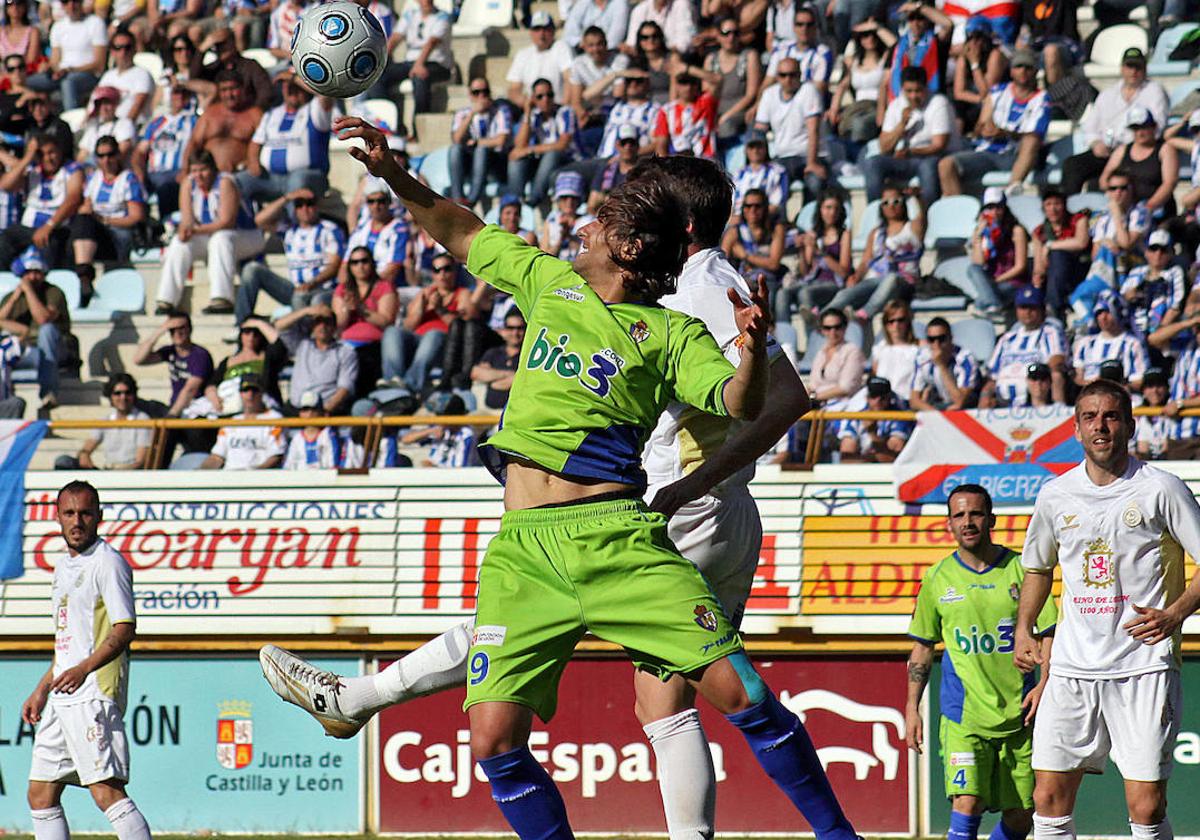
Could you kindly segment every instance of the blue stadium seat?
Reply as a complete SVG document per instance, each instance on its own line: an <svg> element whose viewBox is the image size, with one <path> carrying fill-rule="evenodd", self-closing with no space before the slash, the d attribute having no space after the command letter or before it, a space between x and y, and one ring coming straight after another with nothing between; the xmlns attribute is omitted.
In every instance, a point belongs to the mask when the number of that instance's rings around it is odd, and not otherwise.
<svg viewBox="0 0 1200 840"><path fill-rule="evenodd" d="M813 328L808 333L805 353L802 359L797 363L797 368L800 373L810 373L818 352L826 341L818 328ZM865 351L869 350L864 344L865 337L863 327L857 320L849 320L845 340L849 343L855 344Z"/></svg>
<svg viewBox="0 0 1200 840"><path fill-rule="evenodd" d="M1187 97L1191 93L1196 90L1200 90L1200 78L1192 78L1180 82L1171 89L1168 95L1170 107L1173 109Z"/></svg>
<svg viewBox="0 0 1200 840"><path fill-rule="evenodd" d="M724 163L726 171L731 175L736 175L741 168L745 166L746 161L745 148L744 144L740 144L727 150L725 154Z"/></svg>
<svg viewBox="0 0 1200 840"><path fill-rule="evenodd" d="M49 272L46 277L47 281L61 290L66 298L69 311L72 315L81 308L81 285L78 275L72 270L56 269Z"/></svg>
<svg viewBox="0 0 1200 840"><path fill-rule="evenodd" d="M1008 198L1008 206L1023 227L1031 234L1035 227L1044 221L1044 213L1041 206L1041 199L1038 195L1023 194L1025 195L1012 196Z"/></svg>
<svg viewBox="0 0 1200 840"><path fill-rule="evenodd" d="M1189 74L1192 65L1187 61L1173 61L1169 59L1169 55L1178 45L1182 38L1195 27L1195 23L1180 23L1161 31L1150 56L1146 71L1152 78L1173 75L1185 76Z"/></svg>
<svg viewBox="0 0 1200 840"><path fill-rule="evenodd" d="M136 269L115 269L105 272L97 281L93 303L100 306L113 312L141 314L145 311L146 281Z"/></svg>
<svg viewBox="0 0 1200 840"><path fill-rule="evenodd" d="M427 181L431 189L441 194L446 194L450 187L450 182L448 158L449 146L444 146L429 152L422 160L419 172Z"/></svg>
<svg viewBox="0 0 1200 840"><path fill-rule="evenodd" d="M951 324L951 333L955 343L969 351L979 364L984 364L989 359L996 342L996 328L990 320L978 318L972 318L956 321Z"/></svg>
<svg viewBox="0 0 1200 840"><path fill-rule="evenodd" d="M19 277L11 271L0 272L0 299L1 299L19 286Z"/></svg>
<svg viewBox="0 0 1200 840"><path fill-rule="evenodd" d="M1060 138L1049 145L1045 165L1040 169L1041 181L1046 184L1057 184L1061 182L1062 174L1062 165L1065 160L1077 153L1077 149L1083 146L1083 142L1080 131L1069 136Z"/></svg>
<svg viewBox="0 0 1200 840"><path fill-rule="evenodd" d="M925 247L931 249L944 250L961 246L970 239L975 226L980 208L980 201L972 196L959 195L940 198L928 208Z"/></svg>
<svg viewBox="0 0 1200 840"><path fill-rule="evenodd" d="M207 457L208 453L200 452L188 452L180 455L170 464L169 469L174 470L192 470L199 469L200 466Z"/></svg>
<svg viewBox="0 0 1200 840"><path fill-rule="evenodd" d="M1067 207L1070 212L1074 213L1086 210L1094 215L1105 212L1107 208L1107 200L1103 192L1084 192L1067 197Z"/></svg>

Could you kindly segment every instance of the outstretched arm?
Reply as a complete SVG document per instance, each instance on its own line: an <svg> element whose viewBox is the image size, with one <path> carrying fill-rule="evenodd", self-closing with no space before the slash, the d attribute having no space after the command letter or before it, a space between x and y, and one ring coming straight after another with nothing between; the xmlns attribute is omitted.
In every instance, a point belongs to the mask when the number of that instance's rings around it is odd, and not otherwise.
<svg viewBox="0 0 1200 840"><path fill-rule="evenodd" d="M356 117L343 117L334 121L332 127L340 139L363 138L364 148L350 148L350 154L362 163L372 174L385 180L408 210L417 224L423 228L453 256L465 264L473 238L484 226L483 222L470 210L438 194L410 175L395 162L383 133Z"/></svg>
<svg viewBox="0 0 1200 840"><path fill-rule="evenodd" d="M735 320L741 332L738 339L741 350L741 361L733 377L726 383L723 394L724 402L731 417L752 421L758 418L764 406L769 374L769 365L766 357L768 313L770 309L764 280L759 277L758 286L752 293L750 303L746 303L735 290L729 289L728 294L735 311Z"/></svg>

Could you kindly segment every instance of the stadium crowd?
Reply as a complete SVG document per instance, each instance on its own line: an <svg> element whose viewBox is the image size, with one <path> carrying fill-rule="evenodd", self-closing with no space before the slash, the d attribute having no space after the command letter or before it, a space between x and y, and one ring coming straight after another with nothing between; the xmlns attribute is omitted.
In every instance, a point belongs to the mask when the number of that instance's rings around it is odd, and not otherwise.
<svg viewBox="0 0 1200 840"><path fill-rule="evenodd" d="M59 375L79 366L67 299L47 273L73 270L86 308L103 273L161 247L161 277L148 296L163 325L136 347L137 375L170 377L169 404L142 403L130 373L115 374L105 387L113 418L326 416L423 411L442 416L503 409L526 330L510 298L475 280L408 217L384 183L366 174L351 195L330 191L330 125L335 113L410 90L414 115L434 111L438 86L461 79L470 103L454 112L448 137L420 136L424 156L408 160L414 130L388 125L401 164L549 253L571 260L604 197L647 155L688 154L721 160L735 186L735 206L721 248L751 285L761 277L772 294L777 339L801 371L817 405L830 410L1068 405L1077 389L1100 376L1121 381L1165 416L1142 419L1135 444L1142 457L1189 456L1195 421L1177 414L1200 403L1200 292L1194 292L1200 194L1200 93L1172 104L1139 45L1119 52L1119 77L1097 93L1086 73L1075 4L1055 0L953 3L840 0L814 7L797 0L559 0L556 16L523 3L514 13L530 39L512 58L505 91L493 91L485 75L463 78L452 50L455 16L425 0L398 9L372 0L395 57L378 84L354 102L315 97L291 74L288 44L304 3L299 0L72 0L39 4L6 0L0 27L0 262L20 279L0 304L0 416L24 416L11 375L17 366L36 367L42 417L58 406ZM268 425L182 435L171 441L204 468L363 466L362 440L315 426L288 434ZM834 459L890 461L904 448L912 422L854 420L830 424L821 450ZM404 464L406 447L428 445L422 464L474 464L475 429L432 426L387 440L375 464ZM108 429L60 465L133 467L149 458L146 431ZM228 319L231 352L193 344L184 287L202 262L211 292L202 315ZM1150 44L1191 13L1185 0L1172 0L1148 18ZM1072 121L1080 153L1053 156L1051 120ZM807 423L777 447L778 461L804 458ZM255 316L264 294L286 308L272 320ZM868 208L852 226L850 190L864 190ZM287 270L273 271L264 254L282 247ZM1107 0L1094 8L1101 24L1119 22ZM134 55L160 55L153 75ZM77 131L62 117L84 108Z"/></svg>

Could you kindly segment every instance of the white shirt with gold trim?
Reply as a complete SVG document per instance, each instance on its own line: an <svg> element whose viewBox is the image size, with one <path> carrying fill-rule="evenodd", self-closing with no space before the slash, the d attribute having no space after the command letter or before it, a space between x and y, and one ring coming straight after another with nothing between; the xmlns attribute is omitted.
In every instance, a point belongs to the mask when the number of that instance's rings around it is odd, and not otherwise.
<svg viewBox="0 0 1200 840"><path fill-rule="evenodd" d="M115 624L136 622L131 568L123 556L102 539L97 539L89 549L75 556L65 552L56 559L51 595L55 629L55 650L53 672L55 677L89 657L108 636ZM128 649L105 665L88 675L79 688L72 694L51 692L50 702L62 705L94 700L111 700L124 710L128 680Z"/></svg>
<svg viewBox="0 0 1200 840"><path fill-rule="evenodd" d="M1133 605L1164 609L1185 589L1184 552L1200 557L1200 506L1185 484L1175 476L1132 457L1125 475L1104 487L1093 484L1082 464L1042 486L1026 536L1021 562L1028 571L1051 572L1056 564L1062 567L1062 601L1051 661L1053 675L1089 679L1114 679L1180 667L1180 635L1149 647L1137 641L1121 626L1136 616Z"/></svg>

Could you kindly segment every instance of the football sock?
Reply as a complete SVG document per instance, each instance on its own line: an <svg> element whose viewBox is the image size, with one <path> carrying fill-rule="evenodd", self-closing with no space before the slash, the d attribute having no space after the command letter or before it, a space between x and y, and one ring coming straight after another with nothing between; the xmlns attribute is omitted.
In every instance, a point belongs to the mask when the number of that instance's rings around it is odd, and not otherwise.
<svg viewBox="0 0 1200 840"><path fill-rule="evenodd" d="M478 761L490 781L493 798L510 825L522 840L568 840L573 837L561 795L546 771L533 757L527 746Z"/></svg>
<svg viewBox="0 0 1200 840"><path fill-rule="evenodd" d="M970 815L951 810L947 840L977 840L978 832L982 819L982 815Z"/></svg>
<svg viewBox="0 0 1200 840"><path fill-rule="evenodd" d="M132 799L125 798L112 805L104 812L119 840L151 840L151 832L145 819Z"/></svg>
<svg viewBox="0 0 1200 840"><path fill-rule="evenodd" d="M70 834L64 811L60 805L44 809L31 809L31 814L35 840L69 840Z"/></svg>
<svg viewBox="0 0 1200 840"><path fill-rule="evenodd" d="M725 717L742 732L763 769L795 805L810 824L819 840L856 840L857 836L836 798L808 734L797 716L782 705L770 692L765 699L745 710Z"/></svg>
<svg viewBox="0 0 1200 840"><path fill-rule="evenodd" d="M473 617L424 644L375 675L353 678L342 678L343 688L339 695L340 711L351 717L374 713L379 709L466 684L467 659L474 629Z"/></svg>
<svg viewBox="0 0 1200 840"><path fill-rule="evenodd" d="M696 709L688 710L651 723L643 727L655 753L659 783L670 840L711 840L714 834L716 783L712 755Z"/></svg>
<svg viewBox="0 0 1200 840"><path fill-rule="evenodd" d="M1075 824L1072 816L1047 817L1035 813L1033 819L1035 840L1062 840L1067 837L1073 840L1076 836Z"/></svg>
<svg viewBox="0 0 1200 840"><path fill-rule="evenodd" d="M1005 824L1002 818L997 823L990 835L989 840L1026 840L1029 832L1018 832Z"/></svg>
<svg viewBox="0 0 1200 840"><path fill-rule="evenodd" d="M1137 824L1130 822L1130 831L1134 840L1173 840L1174 836L1173 829L1168 819L1164 817L1163 821L1155 825L1149 825Z"/></svg>

